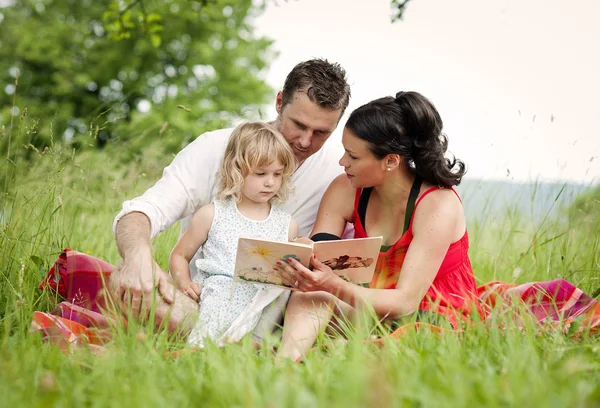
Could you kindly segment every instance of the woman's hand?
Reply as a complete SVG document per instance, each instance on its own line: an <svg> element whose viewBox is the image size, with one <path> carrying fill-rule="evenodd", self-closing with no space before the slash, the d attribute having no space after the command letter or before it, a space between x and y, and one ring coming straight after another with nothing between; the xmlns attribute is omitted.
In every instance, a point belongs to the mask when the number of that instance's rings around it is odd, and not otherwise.
<svg viewBox="0 0 600 408"><path fill-rule="evenodd" d="M281 261L277 261L274 269L280 272L283 282L294 289L302 292L325 291L329 291L331 285L338 277L334 274L330 268L322 263L313 255L311 258L311 263L313 270L308 269L295 259L289 257L287 263Z"/></svg>

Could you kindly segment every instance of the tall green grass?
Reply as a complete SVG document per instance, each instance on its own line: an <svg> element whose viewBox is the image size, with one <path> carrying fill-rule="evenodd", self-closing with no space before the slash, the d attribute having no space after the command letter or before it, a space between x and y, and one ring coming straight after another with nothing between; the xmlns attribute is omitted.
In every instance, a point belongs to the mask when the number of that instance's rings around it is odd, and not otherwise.
<svg viewBox="0 0 600 408"><path fill-rule="evenodd" d="M0 167L6 176L0 218L0 393L3 406L269 406L323 406L344 407L379 406L422 407L482 406L499 407L545 406L568 407L600 405L600 344L595 337L577 341L558 333L537 334L534 329L516 330L508 317L496 317L507 328L486 330L481 324L465 334L412 333L381 348L361 343L372 334L364 327L358 327L347 344L324 336L318 341L322 346L301 363L275 362L270 342L257 351L249 341L222 349L212 347L174 359L165 353L179 346L137 324L117 335L105 354L97 357L81 349L68 356L28 331L33 310L51 310L59 299L36 286L64 247L94 254L116 265L119 260L110 225L123 200L138 195L160 176L161 169L170 161L157 143L144 150L142 157L129 154L126 146L109 146L104 150L72 151L58 144L45 152L31 152L31 157L5 161ZM508 210L502 216L483 218L470 224L471 258L479 283L495 280L514 282L568 278L590 294L600 286L600 226L583 231L564 220L549 218L533 223L528 215ZM155 239L154 250L159 264L166 269L169 253L178 236L177 225ZM27 147L12 145L13 152Z"/></svg>

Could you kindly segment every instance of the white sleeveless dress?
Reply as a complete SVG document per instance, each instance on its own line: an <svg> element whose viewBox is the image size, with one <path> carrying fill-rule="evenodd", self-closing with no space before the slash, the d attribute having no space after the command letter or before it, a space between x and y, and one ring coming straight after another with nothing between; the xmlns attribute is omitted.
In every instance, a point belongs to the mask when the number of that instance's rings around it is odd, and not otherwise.
<svg viewBox="0 0 600 408"><path fill-rule="evenodd" d="M233 282L233 278L238 241L240 237L256 238L277 241L288 241L288 236L291 216L272 204L269 216L263 221L252 220L241 214L233 200L213 201L215 207L213 221L207 239L201 250L204 258L196 260L198 273L193 280L203 285L199 303L200 311L198 320L188 339L188 343L195 346L204 347L204 338L208 337L221 346L227 343L238 341L242 336L255 328L263 309L284 292L289 296L289 291L245 282Z"/></svg>

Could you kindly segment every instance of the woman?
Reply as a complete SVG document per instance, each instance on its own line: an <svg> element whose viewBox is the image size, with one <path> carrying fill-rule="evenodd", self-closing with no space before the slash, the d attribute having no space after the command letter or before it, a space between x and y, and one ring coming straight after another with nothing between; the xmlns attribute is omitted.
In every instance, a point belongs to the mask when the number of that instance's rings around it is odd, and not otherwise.
<svg viewBox="0 0 600 408"><path fill-rule="evenodd" d="M442 133L442 120L434 105L417 92L399 92L396 96L377 99L357 109L350 115L342 136L345 153L340 162L347 173L334 180L323 197L312 236L312 240L339 239L348 223L354 223L356 237L383 236L383 243L373 278L368 288L349 283L336 275L326 266L314 258L312 271L293 260L278 267L288 283L299 289L290 296L279 355L296 359L302 356L312 345L319 331L329 322L333 309L347 317L357 309L368 307L373 309L379 318L394 321L417 312L417 319L434 318L438 324L446 322L455 327L474 310L478 310L477 290L468 254L468 237L462 203L452 187L458 185L465 172L464 162L446 158L447 138Z"/></svg>

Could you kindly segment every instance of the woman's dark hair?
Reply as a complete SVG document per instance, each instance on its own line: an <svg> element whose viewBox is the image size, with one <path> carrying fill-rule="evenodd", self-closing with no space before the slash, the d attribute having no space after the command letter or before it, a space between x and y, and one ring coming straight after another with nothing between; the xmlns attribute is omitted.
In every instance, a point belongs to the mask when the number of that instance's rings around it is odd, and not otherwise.
<svg viewBox="0 0 600 408"><path fill-rule="evenodd" d="M410 168L425 181L431 184L447 187L459 185L466 171L464 163L456 158L449 159L445 155L447 150L448 142L446 135L442 133L443 122L434 105L422 95L416 92L400 92L394 97L385 97L370 102L358 108L351 113L346 126L352 133L361 139L369 142L369 149L378 159L382 159L389 154L398 154L406 160Z"/></svg>

